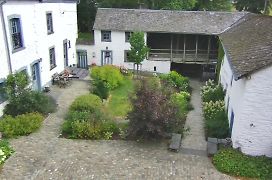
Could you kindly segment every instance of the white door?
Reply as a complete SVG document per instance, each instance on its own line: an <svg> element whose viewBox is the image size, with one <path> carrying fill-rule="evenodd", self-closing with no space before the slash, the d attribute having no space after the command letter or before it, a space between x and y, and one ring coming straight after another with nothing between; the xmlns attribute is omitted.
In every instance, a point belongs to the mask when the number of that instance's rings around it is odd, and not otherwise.
<svg viewBox="0 0 272 180"><path fill-rule="evenodd" d="M102 66L105 65L109 64L113 64L112 53L112 51L106 50L107 51L102 51L102 60L101 64Z"/></svg>

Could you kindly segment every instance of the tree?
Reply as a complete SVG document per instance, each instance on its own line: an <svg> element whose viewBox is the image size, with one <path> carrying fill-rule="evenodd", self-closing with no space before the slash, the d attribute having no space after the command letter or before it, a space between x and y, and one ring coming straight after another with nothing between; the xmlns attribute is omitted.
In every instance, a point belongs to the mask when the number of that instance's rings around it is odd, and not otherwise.
<svg viewBox="0 0 272 180"><path fill-rule="evenodd" d="M139 6L139 1L137 0L97 0L98 5L99 7L108 8L125 8L129 9L134 8L138 8Z"/></svg>
<svg viewBox="0 0 272 180"><path fill-rule="evenodd" d="M230 0L198 0L198 2L195 8L197 9L195 10L199 10L216 11L230 11L232 7L232 4Z"/></svg>
<svg viewBox="0 0 272 180"><path fill-rule="evenodd" d="M96 0L81 0L77 7L78 23L78 28L80 32L90 32L92 29L93 24L95 19L97 7L97 3Z"/></svg>
<svg viewBox="0 0 272 180"><path fill-rule="evenodd" d="M129 41L131 46L131 50L129 52L128 60L135 63L137 66L137 75L139 70L139 65L141 65L141 62L146 58L149 51L149 49L146 45L145 41L144 34L143 32L136 32L132 33Z"/></svg>
<svg viewBox="0 0 272 180"><path fill-rule="evenodd" d="M269 14L269 9L270 9L272 4L271 1L272 0L236 0L235 6L237 10L242 11L247 11L255 13L260 13L264 12L265 14Z"/></svg>
<svg viewBox="0 0 272 180"><path fill-rule="evenodd" d="M196 3L196 0L170 0L170 1L166 3L162 9L175 10L190 10L194 8Z"/></svg>

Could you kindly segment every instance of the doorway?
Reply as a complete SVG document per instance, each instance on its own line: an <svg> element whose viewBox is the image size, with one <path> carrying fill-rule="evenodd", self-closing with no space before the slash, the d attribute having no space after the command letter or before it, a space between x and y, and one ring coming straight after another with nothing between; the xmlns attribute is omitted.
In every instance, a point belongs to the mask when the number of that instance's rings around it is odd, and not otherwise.
<svg viewBox="0 0 272 180"><path fill-rule="evenodd" d="M40 69L40 62L38 62L34 63L31 67L32 75L32 83L33 89L37 91L41 91L41 84Z"/></svg>
<svg viewBox="0 0 272 180"><path fill-rule="evenodd" d="M78 68L82 68L87 69L88 67L88 66L87 51L82 50L78 50L80 51L77 51L77 59L78 57L77 66Z"/></svg>
<svg viewBox="0 0 272 180"><path fill-rule="evenodd" d="M64 67L67 67L69 65L68 58L68 41L66 40L63 41L63 45L64 59Z"/></svg>
<svg viewBox="0 0 272 180"><path fill-rule="evenodd" d="M110 64L113 64L112 53L112 51L106 50L104 51L102 51L102 59L101 63L102 67L104 65Z"/></svg>

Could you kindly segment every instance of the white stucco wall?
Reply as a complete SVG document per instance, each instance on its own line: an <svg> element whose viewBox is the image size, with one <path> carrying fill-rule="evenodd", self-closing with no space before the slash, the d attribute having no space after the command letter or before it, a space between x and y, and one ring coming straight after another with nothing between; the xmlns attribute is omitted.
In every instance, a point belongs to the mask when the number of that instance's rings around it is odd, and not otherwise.
<svg viewBox="0 0 272 180"><path fill-rule="evenodd" d="M251 155L255 156L264 155L272 157L272 89L271 91L272 83L271 79L272 75L272 66L265 69L258 71L250 76L249 78L243 78L237 81L233 80L232 85L231 84L231 80L233 77L229 62L225 56L222 66L220 76L220 81L223 86L226 90L226 95L225 99L226 107L227 109L228 98L229 100L228 115L230 121L231 113L233 110L234 114L234 120L232 132L232 139L234 148L240 148L242 152Z"/></svg>
<svg viewBox="0 0 272 180"><path fill-rule="evenodd" d="M237 120L240 122L236 124L235 131L233 138L234 147L239 147L244 153L257 156L264 155L272 157L272 88L271 90L272 84L271 78L272 76L272 67L270 66L251 75L248 79L246 85L246 91L245 91L242 104L243 108L239 114L237 114Z"/></svg>
<svg viewBox="0 0 272 180"><path fill-rule="evenodd" d="M4 35L2 24L1 17L0 20L0 26L1 24L0 33L0 45L1 43L0 48L0 84L2 80L6 78L6 77L9 73L7 59L7 55L5 46Z"/></svg>
<svg viewBox="0 0 272 180"><path fill-rule="evenodd" d="M119 31L112 31L111 34L111 42L101 42L101 31L99 30L95 30L94 32L95 46L95 58L93 58L93 60L97 65L101 65L101 51L106 49L108 46L108 50L112 51L113 59L113 64L119 66L123 66L129 69L133 69L133 63L125 62L124 61L124 51L130 49L130 44L129 42L125 42L125 32ZM142 64L142 69L140 70L153 72L154 70L154 66L156 66L157 71L155 72L166 73L170 72L170 61L154 61L144 60ZM145 40L147 39L147 35L145 32Z"/></svg>
<svg viewBox="0 0 272 180"><path fill-rule="evenodd" d="M76 3L43 3L27 1L21 2L16 1L14 2L8 2L3 6L6 26L8 31L8 37L11 53L11 59L13 71L15 72L22 69L22 67L26 67L28 71L29 75L31 75L30 64L38 59L42 59L41 64L41 82L42 86L51 81L51 77L54 73L63 71L64 66L63 42L65 39L70 40L71 48L68 49L69 64L76 64L76 46L75 46L77 35L77 26ZM8 16L15 14L21 16L21 25L23 36L24 45L25 49L18 52L12 53L11 38L10 36ZM49 35L47 34L46 13L48 11L52 12L54 33ZM56 58L56 63L57 67L50 71L49 52L49 48L55 46Z"/></svg>

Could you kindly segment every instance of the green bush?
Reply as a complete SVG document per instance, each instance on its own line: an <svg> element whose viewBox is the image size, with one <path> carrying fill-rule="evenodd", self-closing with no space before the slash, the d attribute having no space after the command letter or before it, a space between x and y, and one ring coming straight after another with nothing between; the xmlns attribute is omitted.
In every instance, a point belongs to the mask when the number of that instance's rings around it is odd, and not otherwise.
<svg viewBox="0 0 272 180"><path fill-rule="evenodd" d="M191 95L187 92L182 91L182 92L172 94L171 99L173 103L177 105L180 109L181 112L185 115L187 114L190 109L191 105L190 107L190 101Z"/></svg>
<svg viewBox="0 0 272 180"><path fill-rule="evenodd" d="M12 117L19 115L27 113L36 112L40 113L44 115L55 111L57 106L55 101L53 98L49 97L42 93L41 92L31 91L26 90L26 91L21 92L20 94L13 98L9 99L9 104L5 107L4 112L4 114L14 116Z"/></svg>
<svg viewBox="0 0 272 180"><path fill-rule="evenodd" d="M168 74L164 74L160 75L160 78L164 83L169 85L177 89L179 90L177 91L184 91L188 92L190 91L189 80L187 77L184 77L175 71L172 71Z"/></svg>
<svg viewBox="0 0 272 180"><path fill-rule="evenodd" d="M78 97L72 104L68 113L66 117L66 120L62 126L62 133L70 138L87 139L111 139L114 134L119 134L119 129L116 123L110 120L108 116L102 111L103 106L101 100L98 96L90 94L92 95L86 95Z"/></svg>
<svg viewBox="0 0 272 180"><path fill-rule="evenodd" d="M214 83L214 81L212 80L208 80L210 81L207 81L205 86L202 87L201 91L202 101L204 102L208 102L213 101L213 102L221 100L224 100L225 93L224 92L222 86L218 84L218 85Z"/></svg>
<svg viewBox="0 0 272 180"><path fill-rule="evenodd" d="M224 173L226 173L235 176L253 178L263 179L270 180L272 176L272 159L263 156L257 157L253 157L246 155L243 154L239 151L234 149L228 148L226 149L221 149L213 158L213 163L218 170Z"/></svg>
<svg viewBox="0 0 272 180"><path fill-rule="evenodd" d="M70 110L73 111L88 111L93 112L97 109L101 108L102 107L102 103L101 99L97 96L93 94L87 94L89 95L84 95L77 98L76 99L72 104L70 107Z"/></svg>
<svg viewBox="0 0 272 180"><path fill-rule="evenodd" d="M5 161L7 159L11 156L14 151L9 145L8 141L4 140L0 140L0 164L3 164Z"/></svg>
<svg viewBox="0 0 272 180"><path fill-rule="evenodd" d="M30 114L26 114L15 116L17 117L8 116L4 116L4 117L0 122L0 132L4 133L3 134L3 137L9 138L14 137L26 135L28 135L33 132L40 128L40 127L42 124L43 119L44 119L42 115L37 113L28 113Z"/></svg>
<svg viewBox="0 0 272 180"><path fill-rule="evenodd" d="M218 101L214 102L210 101L211 102L205 103L203 105L203 110L205 121L205 123L206 137L223 138L227 138L229 135L229 127L227 115L225 111L225 106L224 101Z"/></svg>
<svg viewBox="0 0 272 180"><path fill-rule="evenodd" d="M104 65L106 66L99 67L97 66L92 68L91 73L91 77L95 83L92 84L97 85L97 82L101 81L107 84L107 87L111 90L116 88L122 84L124 80L124 77L120 71L121 70L117 67L110 65Z"/></svg>
<svg viewBox="0 0 272 180"><path fill-rule="evenodd" d="M109 84L105 82L100 80L98 80L93 83L94 87L93 89L93 93L98 96L102 99L107 99L109 96L110 89L108 85Z"/></svg>

